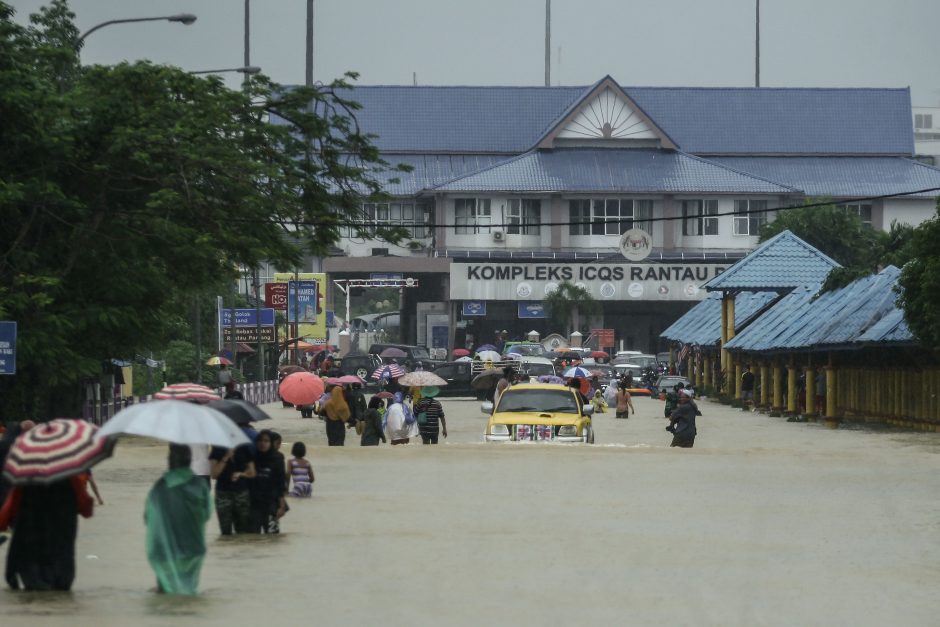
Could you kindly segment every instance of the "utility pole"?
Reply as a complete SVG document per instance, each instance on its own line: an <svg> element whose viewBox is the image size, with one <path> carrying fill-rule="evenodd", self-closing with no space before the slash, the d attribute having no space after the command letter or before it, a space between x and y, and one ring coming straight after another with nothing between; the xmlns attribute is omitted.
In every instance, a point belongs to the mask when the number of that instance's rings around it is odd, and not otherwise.
<svg viewBox="0 0 940 627"><path fill-rule="evenodd" d="M550 64L551 52L551 0L546 0L545 17L545 49L544 53L545 59L545 85L546 87L550 86L551 78Z"/></svg>
<svg viewBox="0 0 940 627"><path fill-rule="evenodd" d="M306 15L306 45L305 68L306 73L305 80L305 84L308 88L313 86L313 48L314 31L313 27L314 21L314 0L307 0Z"/></svg>
<svg viewBox="0 0 940 627"><path fill-rule="evenodd" d="M244 0L244 66L246 67L250 66L250 0ZM247 79L247 73L245 78Z"/></svg>
<svg viewBox="0 0 940 627"><path fill-rule="evenodd" d="M760 87L760 0L756 0L756 16L755 39L755 87Z"/></svg>

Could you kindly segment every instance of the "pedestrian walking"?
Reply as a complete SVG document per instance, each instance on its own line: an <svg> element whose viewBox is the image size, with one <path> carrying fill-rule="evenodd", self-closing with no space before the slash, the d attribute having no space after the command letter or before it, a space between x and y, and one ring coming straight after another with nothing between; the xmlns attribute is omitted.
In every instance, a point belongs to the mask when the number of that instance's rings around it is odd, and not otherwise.
<svg viewBox="0 0 940 627"><path fill-rule="evenodd" d="M383 399L373 396L369 402L367 411L361 427L360 442L361 446L378 446L379 442L387 442L383 427L383 417L385 413L385 408Z"/></svg>
<svg viewBox="0 0 940 627"><path fill-rule="evenodd" d="M697 434L696 421L697 407L692 401L692 393L686 389L682 389L679 393L677 408L670 414L670 425L665 428L674 435L670 447L692 448Z"/></svg>
<svg viewBox="0 0 940 627"><path fill-rule="evenodd" d="M209 458L212 463L211 476L216 480L215 491L215 506L221 534L246 533L250 528L250 481L256 474L254 459L253 445L244 444L232 449L226 449L222 447L213 447Z"/></svg>
<svg viewBox="0 0 940 627"><path fill-rule="evenodd" d="M191 451L190 446L171 444L169 448L168 470L154 485L147 496L144 518L147 529L146 536L146 548L148 561L156 576L158 591L162 593L192 595L197 593L201 568L206 551L205 526L211 515L211 497L206 481L193 473L190 467Z"/></svg>
<svg viewBox="0 0 940 627"><path fill-rule="evenodd" d="M435 398L440 392L439 388L432 386L426 386L421 389L422 397L414 406L414 412L423 444L438 444L439 435L447 436L447 431L444 411L440 402Z"/></svg>
<svg viewBox="0 0 940 627"><path fill-rule="evenodd" d="M274 435L272 431L265 429L258 433L254 458L255 476L250 483L250 515L249 532L254 533L279 533L279 520L286 512L285 490L286 480L283 456L276 452L273 445Z"/></svg>
<svg viewBox="0 0 940 627"><path fill-rule="evenodd" d="M626 380L623 380L620 385L617 394L617 402L615 416L617 418L628 419L631 412L635 415L635 410L632 401L631 395L628 389L628 385Z"/></svg>
<svg viewBox="0 0 940 627"><path fill-rule="evenodd" d="M386 412L384 422L384 429L386 437L392 445L405 444L418 435L417 420L405 404L403 399L403 395L399 392L394 395Z"/></svg>
<svg viewBox="0 0 940 627"><path fill-rule="evenodd" d="M221 363L217 376L218 383L220 387L226 387L230 383L234 383L233 376L231 371L225 363Z"/></svg>
<svg viewBox="0 0 940 627"><path fill-rule="evenodd" d="M327 438L329 446L344 446L346 427L351 415L350 408L346 400L342 386L333 386L330 390L330 399L323 404L322 413L326 416L325 425Z"/></svg>
<svg viewBox="0 0 940 627"><path fill-rule="evenodd" d="M302 442L295 442L291 450L292 458L288 463L287 482L293 481L293 487L290 488L289 496L296 497L311 497L313 484L315 482L315 478L312 466L306 458L306 445Z"/></svg>
<svg viewBox="0 0 940 627"><path fill-rule="evenodd" d="M750 371L749 365L745 365L741 380L742 401L747 405L751 405L753 400L753 396L755 381L755 375Z"/></svg>

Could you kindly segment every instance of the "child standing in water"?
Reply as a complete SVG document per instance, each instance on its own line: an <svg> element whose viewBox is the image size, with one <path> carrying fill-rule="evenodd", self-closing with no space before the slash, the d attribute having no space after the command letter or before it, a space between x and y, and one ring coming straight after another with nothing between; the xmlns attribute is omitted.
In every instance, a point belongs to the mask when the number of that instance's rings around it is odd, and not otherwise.
<svg viewBox="0 0 940 627"><path fill-rule="evenodd" d="M299 497L308 497L312 496L312 485L315 480L314 473L311 465L309 461L305 459L306 448L303 442L295 442L292 447L291 452L293 457L288 463L288 475L294 484L289 493L290 496Z"/></svg>

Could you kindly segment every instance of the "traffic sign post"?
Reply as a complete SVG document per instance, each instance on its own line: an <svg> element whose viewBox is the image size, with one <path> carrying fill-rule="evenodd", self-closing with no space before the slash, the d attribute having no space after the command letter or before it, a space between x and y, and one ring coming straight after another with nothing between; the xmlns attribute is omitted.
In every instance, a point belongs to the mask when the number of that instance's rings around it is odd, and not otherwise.
<svg viewBox="0 0 940 627"><path fill-rule="evenodd" d="M17 322L13 321L0 321L0 375L16 375L16 350Z"/></svg>

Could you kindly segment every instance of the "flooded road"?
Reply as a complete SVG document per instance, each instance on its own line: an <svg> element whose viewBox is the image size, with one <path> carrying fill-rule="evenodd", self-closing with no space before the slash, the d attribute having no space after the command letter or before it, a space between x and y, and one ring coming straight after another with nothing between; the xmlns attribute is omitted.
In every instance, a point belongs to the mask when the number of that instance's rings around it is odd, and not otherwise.
<svg viewBox="0 0 940 627"><path fill-rule="evenodd" d="M214 517L208 526L209 551L202 575L202 595L194 600L154 596L154 579L144 556L143 500L165 465L165 445L143 440L122 440L113 458L96 467L95 475L106 503L79 526L76 581L71 595L0 592L4 625L224 625L309 623L318 625L641 624L717 625L934 625L940 605L940 434L878 432L800 424L704 402L694 450L670 449L659 400L636 399L637 416L617 421L610 412L595 417L596 446L482 444L483 419L477 402L442 399L451 437L438 446L359 447L351 430L344 448L327 448L323 424L276 405L265 406L276 419L263 425L283 433L285 454L294 440L305 441L317 477L312 500L291 500L281 536L220 538Z"/></svg>

